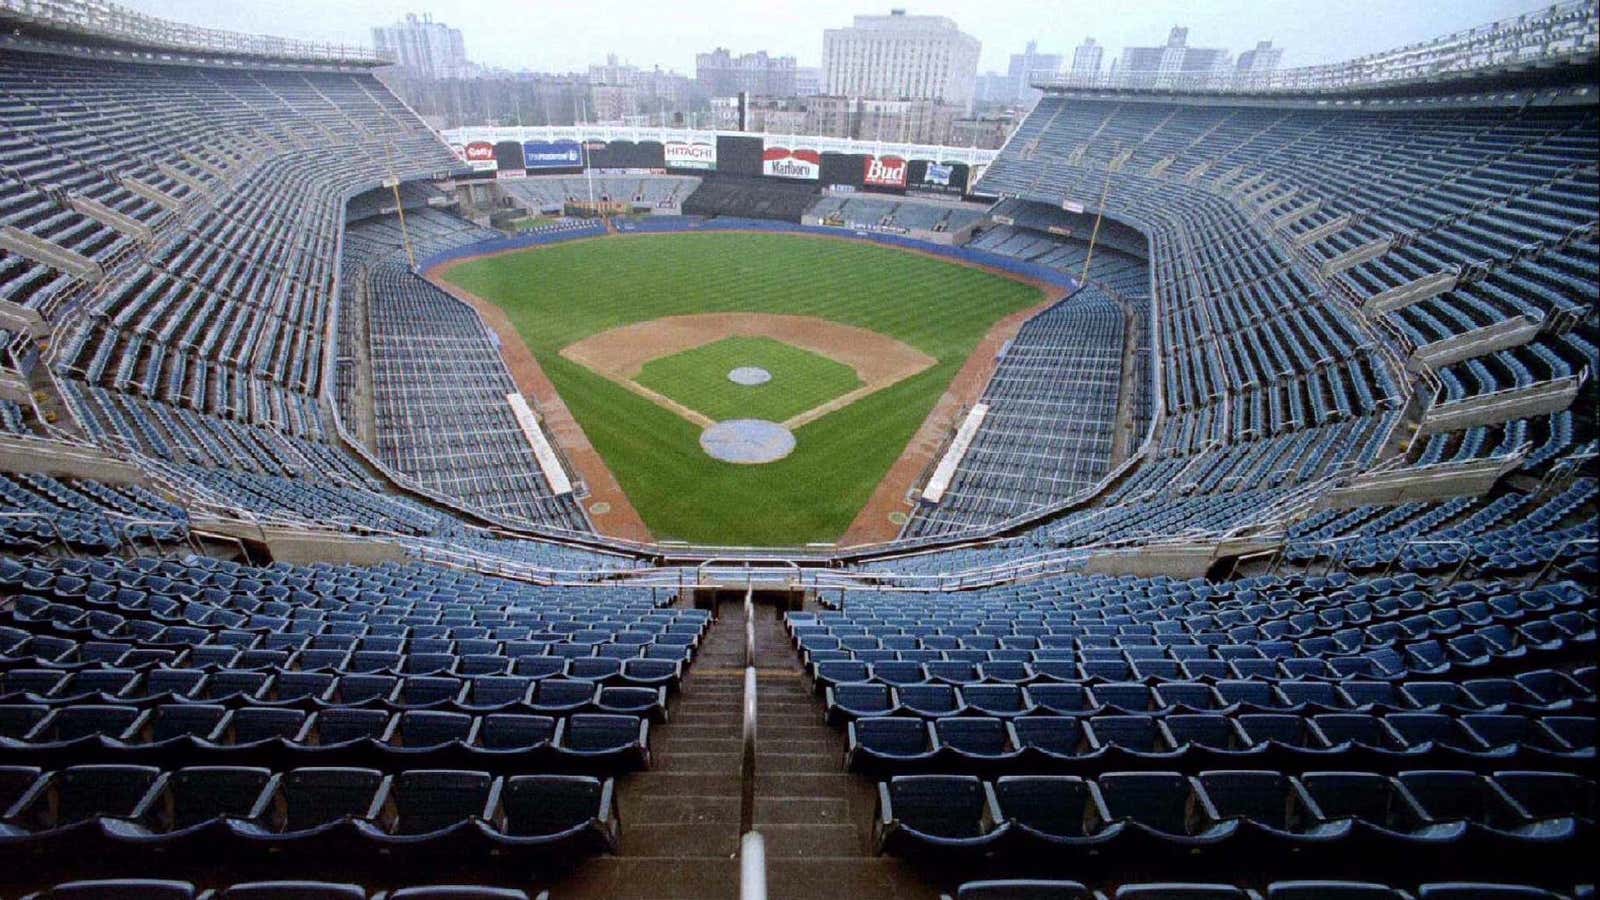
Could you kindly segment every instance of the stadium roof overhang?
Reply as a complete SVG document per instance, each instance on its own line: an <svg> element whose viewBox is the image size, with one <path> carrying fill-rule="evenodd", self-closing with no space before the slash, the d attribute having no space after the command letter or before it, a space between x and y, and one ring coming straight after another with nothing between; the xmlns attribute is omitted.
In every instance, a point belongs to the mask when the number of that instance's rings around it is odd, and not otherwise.
<svg viewBox="0 0 1600 900"><path fill-rule="evenodd" d="M0 0L0 41L19 49L60 50L129 61L268 67L372 68L390 64L372 49L239 33L193 26L139 13L114 4L77 0Z"/></svg>
<svg viewBox="0 0 1600 900"><path fill-rule="evenodd" d="M1180 103L1189 105L1240 106L1389 108L1428 105L1522 105L1529 102L1564 105L1600 103L1600 85L1595 75L1600 55L1589 53L1411 78L1337 86L1286 88L1190 87L1163 85L1107 84L1090 86L1075 84L1070 80L1035 79L1033 86L1053 96L1140 102Z"/></svg>

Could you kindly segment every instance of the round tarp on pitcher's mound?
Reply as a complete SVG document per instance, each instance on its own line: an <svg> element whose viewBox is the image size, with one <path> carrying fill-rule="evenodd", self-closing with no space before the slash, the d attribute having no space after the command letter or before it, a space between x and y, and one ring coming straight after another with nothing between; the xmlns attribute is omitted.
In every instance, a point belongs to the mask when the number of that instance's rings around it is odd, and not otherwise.
<svg viewBox="0 0 1600 900"><path fill-rule="evenodd" d="M729 381L742 386L760 386L773 380L770 372L763 368L751 366L741 366L730 371L727 376Z"/></svg>
<svg viewBox="0 0 1600 900"><path fill-rule="evenodd" d="M720 461L746 465L768 463L785 458L793 451L796 441L791 431L778 423L756 419L736 419L717 423L705 429L700 436L700 445L709 456Z"/></svg>

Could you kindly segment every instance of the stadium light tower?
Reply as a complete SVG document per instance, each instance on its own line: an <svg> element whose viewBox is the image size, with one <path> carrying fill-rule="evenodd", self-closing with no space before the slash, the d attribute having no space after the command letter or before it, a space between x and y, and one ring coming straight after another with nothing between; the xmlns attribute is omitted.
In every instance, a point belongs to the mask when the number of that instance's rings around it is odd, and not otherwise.
<svg viewBox="0 0 1600 900"><path fill-rule="evenodd" d="M1104 214L1110 186L1112 166L1108 163L1101 196L1096 212L1095 222L1087 248L1080 282L1087 284L1090 266ZM1111 159L1115 161L1120 154L1120 141L1116 141Z"/></svg>
<svg viewBox="0 0 1600 900"><path fill-rule="evenodd" d="M403 245L407 255L410 268L415 272L416 266L416 261L406 222L403 204L399 190L400 180L392 174L383 179L382 186L391 189L396 202L398 219L401 228Z"/></svg>

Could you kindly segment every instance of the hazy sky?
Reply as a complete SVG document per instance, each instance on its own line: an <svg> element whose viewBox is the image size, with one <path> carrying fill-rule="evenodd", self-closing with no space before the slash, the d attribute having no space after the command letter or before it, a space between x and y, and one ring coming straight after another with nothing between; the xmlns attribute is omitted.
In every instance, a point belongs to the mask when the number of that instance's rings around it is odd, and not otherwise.
<svg viewBox="0 0 1600 900"><path fill-rule="evenodd" d="M649 3L638 0L432 0L120 0L137 9L198 25L370 46L370 26L393 22L407 12L426 13L462 31L470 59L497 68L548 71L578 71L614 52L623 61L646 67L656 64L693 75L693 54L723 45L737 52L760 50L796 56L801 65L820 65L823 28L847 26L856 13L884 13L892 6L904 6L910 13L946 15L983 42L980 70L1005 70L1008 56L1036 38L1042 51L1070 54L1072 48L1090 35L1108 48L1107 61L1125 45L1160 45L1172 25L1188 25L1190 46L1225 47L1237 53L1266 38L1285 49L1284 66L1325 63L1413 42L1540 8L1540 0L1180 0L921 0L887 0L880 5L842 0L722 0L700 3Z"/></svg>

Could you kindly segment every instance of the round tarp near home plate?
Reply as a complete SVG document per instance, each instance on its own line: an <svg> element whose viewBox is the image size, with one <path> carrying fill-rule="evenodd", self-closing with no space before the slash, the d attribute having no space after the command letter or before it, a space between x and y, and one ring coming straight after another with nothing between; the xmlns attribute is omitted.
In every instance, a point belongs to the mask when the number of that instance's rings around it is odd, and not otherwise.
<svg viewBox="0 0 1600 900"><path fill-rule="evenodd" d="M796 443L792 432L780 424L766 420L752 419L737 419L720 422L704 430L699 442L707 454L716 460L738 464L761 464L783 459L793 451Z"/></svg>
<svg viewBox="0 0 1600 900"><path fill-rule="evenodd" d="M768 370L758 367L745 366L732 369L727 376L729 381L742 386L757 386L765 384L772 380L772 375Z"/></svg>

